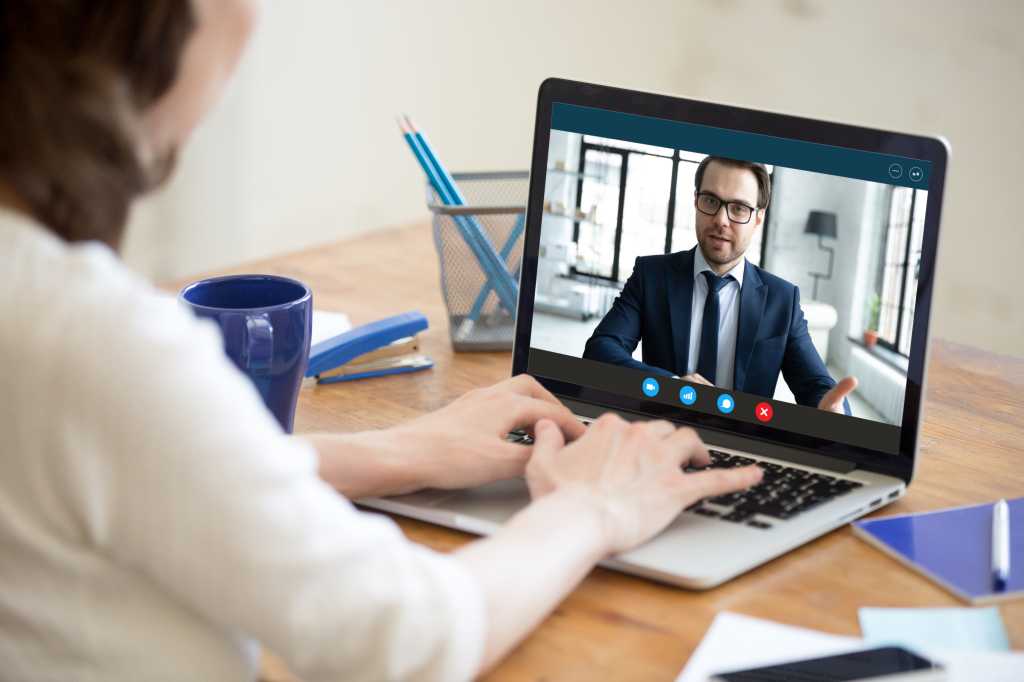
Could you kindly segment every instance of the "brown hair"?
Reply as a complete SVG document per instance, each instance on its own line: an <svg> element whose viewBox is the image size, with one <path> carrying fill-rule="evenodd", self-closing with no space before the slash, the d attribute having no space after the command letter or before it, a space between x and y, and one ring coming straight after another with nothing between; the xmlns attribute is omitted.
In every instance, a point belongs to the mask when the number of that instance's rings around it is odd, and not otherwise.
<svg viewBox="0 0 1024 682"><path fill-rule="evenodd" d="M700 192L705 169L712 162L717 162L725 165L742 168L752 171L756 178L758 186L758 193L757 208L762 209L768 206L771 195L771 179L766 167L760 163L738 160L725 157L713 156L707 156L699 164L695 174L695 192Z"/></svg>
<svg viewBox="0 0 1024 682"><path fill-rule="evenodd" d="M191 0L1 0L0 13L0 176L41 222L67 241L94 239L118 247L132 200L164 179L173 164L171 157L145 162L139 138L141 112L169 89L177 74L185 44L196 23Z"/></svg>

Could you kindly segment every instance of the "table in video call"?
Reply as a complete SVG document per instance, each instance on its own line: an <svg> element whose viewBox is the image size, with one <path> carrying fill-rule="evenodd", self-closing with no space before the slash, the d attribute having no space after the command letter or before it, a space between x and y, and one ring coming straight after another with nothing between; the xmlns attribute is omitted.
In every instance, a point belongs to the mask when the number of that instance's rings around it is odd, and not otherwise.
<svg viewBox="0 0 1024 682"><path fill-rule="evenodd" d="M855 537L846 526L708 592L689 591L602 569L595 569L546 620L485 679L491 680L578 679L650 680L676 678L718 611L726 610L836 634L860 636L857 611L861 607L934 607L965 606L942 589ZM424 351L434 358L435 368L425 372L337 384L304 386L298 404L295 432L350 431L386 427L440 407L471 388L499 381L510 374L511 353L452 353L430 226L425 223L402 229L373 233L331 245L246 264L224 272L264 272L297 278L312 286L316 308L345 312L356 325L408 310L421 310L431 325L423 337ZM974 348L934 339L931 350L918 471L906 497L874 514L881 516L987 502L1021 495L1024 476L1020 471L1024 431L1024 360L996 355ZM472 535L394 516L409 539L446 553L474 539ZM1024 648L1024 600L999 605L1013 648ZM264 680L296 680L272 651L262 660Z"/></svg>

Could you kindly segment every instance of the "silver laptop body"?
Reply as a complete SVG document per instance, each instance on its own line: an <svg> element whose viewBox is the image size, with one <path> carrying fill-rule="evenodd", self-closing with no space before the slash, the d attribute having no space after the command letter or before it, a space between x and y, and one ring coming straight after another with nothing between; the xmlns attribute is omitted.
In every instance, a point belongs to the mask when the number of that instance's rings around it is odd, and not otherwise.
<svg viewBox="0 0 1024 682"><path fill-rule="evenodd" d="M921 415L931 293L948 148L941 139L902 134L562 80L552 79L540 86L512 374L528 372L544 384L585 423L610 409L630 420L660 418L696 428L722 467L756 462L799 489L832 491L816 500L805 494L792 509L767 506L769 514L745 512L727 496L705 500L680 514L668 528L646 544L602 561L601 566L687 588L711 588L901 497L913 477ZM622 377L645 376L624 366L604 369L591 361L539 348L538 320L551 309L538 303L538 271L545 270L542 227L555 219L544 188L552 169L552 139L564 133L577 134L586 147L620 155L634 153L630 144L668 142L674 164L684 163L682 149L724 156L715 149L729 133L751 142L748 159L772 165L780 180L822 170L811 167L816 159L831 162L835 147L850 153L833 159L877 192L891 192L890 206L909 192L927 210L914 224L916 294L912 319L898 321L908 335L887 354L853 345L849 352L863 362L891 362L906 381L901 395L888 396L903 412L888 420L872 411L871 418L815 415L817 411L773 401L777 414L793 414L786 432L738 415L742 392L736 391L737 414L716 414L712 406L699 411L666 399L654 403L636 390L620 390ZM524 480L516 479L458 491L427 490L403 496L359 500L360 505L480 535L491 534L530 501ZM585 152L580 153L577 191L581 194L588 169ZM907 266L901 284L904 293L915 287ZM637 140L636 132L649 124L651 137ZM756 146L771 136L783 146ZM793 149L808 152L805 159L785 146L788 141ZM665 378L674 391L681 382ZM616 148L617 138L629 143ZM830 175L844 175L830 167Z"/></svg>

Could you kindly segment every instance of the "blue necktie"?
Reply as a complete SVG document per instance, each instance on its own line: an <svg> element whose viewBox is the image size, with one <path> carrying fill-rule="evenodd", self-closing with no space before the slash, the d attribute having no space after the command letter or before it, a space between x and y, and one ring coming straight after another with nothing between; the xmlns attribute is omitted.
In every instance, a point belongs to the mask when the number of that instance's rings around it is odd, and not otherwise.
<svg viewBox="0 0 1024 682"><path fill-rule="evenodd" d="M700 344L697 367L697 372L711 383L716 384L718 346L719 314L718 293L732 279L731 275L720 277L709 271L704 271L700 274L705 276L708 286L708 292L704 306Z"/></svg>

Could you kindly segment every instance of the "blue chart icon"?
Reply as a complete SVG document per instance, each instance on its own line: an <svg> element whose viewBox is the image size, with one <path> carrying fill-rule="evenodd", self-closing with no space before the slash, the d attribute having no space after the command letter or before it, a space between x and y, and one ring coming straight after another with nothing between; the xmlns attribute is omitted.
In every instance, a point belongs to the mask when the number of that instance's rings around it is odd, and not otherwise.
<svg viewBox="0 0 1024 682"><path fill-rule="evenodd" d="M658 395L660 388L658 381L651 377L643 379L642 388L643 393L648 397L654 397Z"/></svg>
<svg viewBox="0 0 1024 682"><path fill-rule="evenodd" d="M697 393L695 389L691 386L683 386L679 392L679 401L685 405L692 405L696 402Z"/></svg>
<svg viewBox="0 0 1024 682"><path fill-rule="evenodd" d="M720 412L727 414L732 413L735 407L734 397L729 394L721 394L717 400L717 407Z"/></svg>

